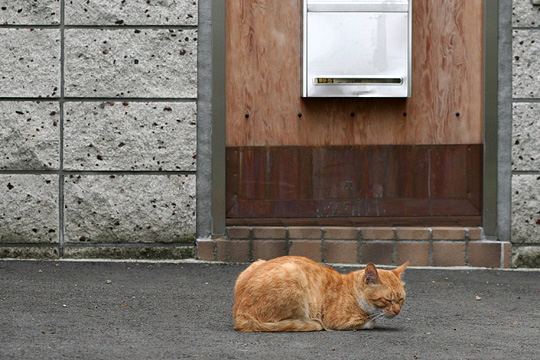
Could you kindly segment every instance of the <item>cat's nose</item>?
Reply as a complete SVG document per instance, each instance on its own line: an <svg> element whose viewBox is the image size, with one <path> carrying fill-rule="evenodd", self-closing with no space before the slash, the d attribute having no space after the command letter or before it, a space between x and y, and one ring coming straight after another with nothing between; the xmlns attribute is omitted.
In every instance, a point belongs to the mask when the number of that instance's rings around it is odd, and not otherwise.
<svg viewBox="0 0 540 360"><path fill-rule="evenodd" d="M385 317L390 319L391 318L395 317L396 315L395 313L388 311L387 310L384 314Z"/></svg>

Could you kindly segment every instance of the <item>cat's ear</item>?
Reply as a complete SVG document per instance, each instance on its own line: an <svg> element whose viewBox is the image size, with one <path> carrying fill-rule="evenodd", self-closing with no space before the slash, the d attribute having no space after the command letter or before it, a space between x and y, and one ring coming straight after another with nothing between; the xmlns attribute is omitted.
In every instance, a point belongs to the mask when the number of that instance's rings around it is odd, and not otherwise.
<svg viewBox="0 0 540 360"><path fill-rule="evenodd" d="M374 264L370 263L366 266L366 267L364 271L364 282L369 285L371 284L375 284L379 283L379 276L376 268Z"/></svg>
<svg viewBox="0 0 540 360"><path fill-rule="evenodd" d="M395 274L400 278L401 278L406 269L409 264L409 261L406 261L406 262L397 268L391 271Z"/></svg>

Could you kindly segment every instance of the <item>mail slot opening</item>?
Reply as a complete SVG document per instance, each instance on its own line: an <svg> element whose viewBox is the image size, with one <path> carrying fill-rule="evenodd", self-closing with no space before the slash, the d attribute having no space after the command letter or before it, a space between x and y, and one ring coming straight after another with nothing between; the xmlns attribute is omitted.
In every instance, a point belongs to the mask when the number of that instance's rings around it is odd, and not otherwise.
<svg viewBox="0 0 540 360"><path fill-rule="evenodd" d="M409 97L411 93L412 49L412 0L304 0L303 31L303 70L302 97Z"/></svg>
<svg viewBox="0 0 540 360"><path fill-rule="evenodd" d="M352 85L357 84L395 84L400 85L404 82L402 78L342 78L318 77L314 79L314 83L318 85L331 85L336 84L343 85L350 84Z"/></svg>

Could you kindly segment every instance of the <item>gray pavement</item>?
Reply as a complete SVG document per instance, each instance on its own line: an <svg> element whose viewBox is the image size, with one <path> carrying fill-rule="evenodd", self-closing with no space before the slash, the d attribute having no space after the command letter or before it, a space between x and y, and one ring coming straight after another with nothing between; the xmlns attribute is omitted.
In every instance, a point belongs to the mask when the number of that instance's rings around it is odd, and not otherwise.
<svg viewBox="0 0 540 360"><path fill-rule="evenodd" d="M407 276L408 299L402 312L397 318L383 321L372 331L263 334L243 334L232 331L230 313L235 276L246 266L238 265L116 263L0 261L0 359L370 359L540 359L540 272L409 270Z"/></svg>

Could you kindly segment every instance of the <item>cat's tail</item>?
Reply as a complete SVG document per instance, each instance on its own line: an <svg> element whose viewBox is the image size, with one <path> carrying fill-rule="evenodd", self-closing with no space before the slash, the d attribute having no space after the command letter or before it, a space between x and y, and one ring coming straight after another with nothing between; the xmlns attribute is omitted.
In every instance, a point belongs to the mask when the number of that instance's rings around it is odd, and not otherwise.
<svg viewBox="0 0 540 360"><path fill-rule="evenodd" d="M315 320L305 320L293 319L283 320L276 322L261 322L249 316L240 315L235 318L234 330L244 332L300 332L319 331L324 329L321 323Z"/></svg>

